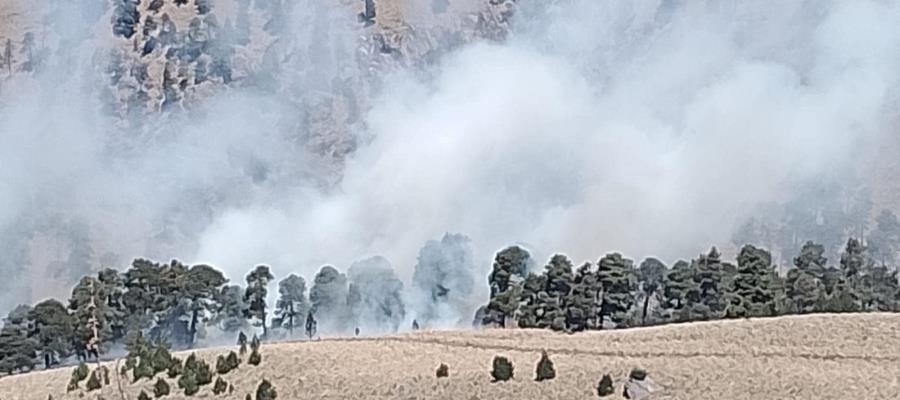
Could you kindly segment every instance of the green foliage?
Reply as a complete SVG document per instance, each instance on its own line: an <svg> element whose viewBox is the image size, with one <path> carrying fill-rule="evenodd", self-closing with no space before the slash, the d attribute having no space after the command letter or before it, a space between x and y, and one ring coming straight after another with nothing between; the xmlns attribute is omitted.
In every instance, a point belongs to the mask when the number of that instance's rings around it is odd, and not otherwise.
<svg viewBox="0 0 900 400"><path fill-rule="evenodd" d="M436 372L436 377L439 378L444 378L449 377L449 368L446 364L442 363L441 363L437 369Z"/></svg>
<svg viewBox="0 0 900 400"><path fill-rule="evenodd" d="M648 320L650 302L652 298L659 295L664 283L668 271L665 265L660 260L651 257L644 260L640 265L638 271L638 283L643 300L641 315L641 324L647 324Z"/></svg>
<svg viewBox="0 0 900 400"><path fill-rule="evenodd" d="M776 315L775 305L776 295L772 287L772 277L776 274L771 264L771 256L767 251L755 247L750 244L742 248L738 257L737 275L730 281L729 290L730 303L727 310L727 317L759 317Z"/></svg>
<svg viewBox="0 0 900 400"><path fill-rule="evenodd" d="M183 370L183 365L181 360L176 357L173 357L169 366L167 370L167 374L169 378L175 378L182 374Z"/></svg>
<svg viewBox="0 0 900 400"><path fill-rule="evenodd" d="M137 365L132 371L133 382L136 382L143 378L152 379L155 374L150 359L145 357L141 357Z"/></svg>
<svg viewBox="0 0 900 400"><path fill-rule="evenodd" d="M226 356L220 355L217 357L216 368L216 372L219 374L226 374L239 366L240 361L236 353L232 351Z"/></svg>
<svg viewBox="0 0 900 400"><path fill-rule="evenodd" d="M35 339L28 336L30 327L27 318L32 309L28 306L18 306L9 313L0 332L0 371L9 374L17 371L24 370L29 371L33 369L35 364L35 359L39 344Z"/></svg>
<svg viewBox="0 0 900 400"><path fill-rule="evenodd" d="M277 397L277 393L275 388L267 379L263 379L258 386L256 390L256 400L275 400Z"/></svg>
<svg viewBox="0 0 900 400"><path fill-rule="evenodd" d="M273 321L273 326L277 325L287 328L292 336L294 328L301 323L301 319L305 316L310 307L309 302L306 296L306 283L303 278L294 274L291 274L279 282L279 298L276 304L274 313L276 317Z"/></svg>
<svg viewBox="0 0 900 400"><path fill-rule="evenodd" d="M213 395L217 395L225 393L228 387L228 385L221 377L217 377L213 387Z"/></svg>
<svg viewBox="0 0 900 400"><path fill-rule="evenodd" d="M615 390L611 376L608 374L604 374L600 380L597 387L597 393L599 397L605 397L614 394Z"/></svg>
<svg viewBox="0 0 900 400"><path fill-rule="evenodd" d="M91 372L89 377L86 383L86 389L88 392L99 389L102 387L101 381L99 375L96 370Z"/></svg>
<svg viewBox="0 0 900 400"><path fill-rule="evenodd" d="M138 396L138 400L151 400L150 396L143 390L141 390Z"/></svg>
<svg viewBox="0 0 900 400"><path fill-rule="evenodd" d="M47 355L53 360L68 357L71 353L71 345L75 339L74 319L63 304L56 300L51 299L40 302L28 313L28 321L33 328L30 334L37 342L39 351Z"/></svg>
<svg viewBox="0 0 900 400"><path fill-rule="evenodd" d="M84 362L80 362L78 366L73 369L71 377L67 387L67 392L77 389L80 381L86 380L90 373L90 369Z"/></svg>
<svg viewBox="0 0 900 400"><path fill-rule="evenodd" d="M491 289L490 300L484 310L480 321L475 321L480 325L495 325L506 328L508 320L514 318L519 305L519 300L522 290L522 283L525 279L528 267L532 263L530 254L519 246L511 246L497 253L488 280Z"/></svg>
<svg viewBox="0 0 900 400"><path fill-rule="evenodd" d="M634 293L637 287L635 272L632 261L625 258L620 253L613 253L607 255L598 261L598 269L597 274L602 287L602 295L600 311L601 318L606 318L618 326L623 326L628 322L629 314L635 303Z"/></svg>
<svg viewBox="0 0 900 400"><path fill-rule="evenodd" d="M553 363L550 359L546 351L542 351L541 357L536 367L536 375L535 380L539 382L541 381L554 379L556 376L556 372Z"/></svg>
<svg viewBox="0 0 900 400"><path fill-rule="evenodd" d="M494 382L502 381L506 381L514 377L514 368L511 362L505 357L499 356L495 356L492 363L492 368L491 375Z"/></svg>
<svg viewBox="0 0 900 400"><path fill-rule="evenodd" d="M267 336L266 319L266 313L267 307L266 303L267 289L269 282L275 278L271 273L268 266L264 265L258 265L246 276L247 288L245 289L244 300L247 304L247 315L257 320L259 325L263 326L263 334Z"/></svg>
<svg viewBox="0 0 900 400"><path fill-rule="evenodd" d="M160 343L156 345L151 357L150 362L154 374L166 371L173 363L173 359L166 344Z"/></svg>
<svg viewBox="0 0 900 400"><path fill-rule="evenodd" d="M159 398L170 394L170 385L166 381L166 380L160 377L157 380L154 385L154 390L153 388L155 398Z"/></svg>
<svg viewBox="0 0 900 400"><path fill-rule="evenodd" d="M179 387L184 390L184 395L191 396L198 392L200 387L212 383L212 373L208 364L203 360L197 357L192 353L185 361L182 373L177 382Z"/></svg>

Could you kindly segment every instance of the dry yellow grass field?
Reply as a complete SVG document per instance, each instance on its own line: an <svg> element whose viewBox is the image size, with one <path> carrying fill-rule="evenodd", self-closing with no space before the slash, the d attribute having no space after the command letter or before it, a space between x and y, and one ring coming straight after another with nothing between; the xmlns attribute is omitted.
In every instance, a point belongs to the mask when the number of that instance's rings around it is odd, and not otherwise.
<svg viewBox="0 0 900 400"><path fill-rule="evenodd" d="M686 324L618 331L591 332L572 335L534 330L500 330L425 332L386 337L364 338L329 338L311 342L271 343L262 345L263 363L255 368L246 364L222 377L236 387L234 394L214 396L210 384L192 398L244 399L264 377L276 385L279 399L596 399L595 387L602 373L611 373L615 380L617 393L609 398L621 398L622 385L631 367L646 368L655 382L665 388L654 399L899 399L900 391L900 314L868 314L864 315L820 315ZM86 394L81 390L66 395L65 389L72 368L0 378L0 399L45 400L51 395L53 399L121 399L114 375L110 387ZM495 355L507 355L515 365L515 378L510 382L490 383L490 362ZM559 374L555 380L538 383L533 381L535 366L542 349L547 349ZM152 382L145 380L134 386L123 379L124 398L135 399L141 387L152 396ZM198 351L214 367L214 358L230 349L220 348ZM450 378L438 380L433 374L442 361L450 366ZM185 398L177 390L165 398Z"/></svg>

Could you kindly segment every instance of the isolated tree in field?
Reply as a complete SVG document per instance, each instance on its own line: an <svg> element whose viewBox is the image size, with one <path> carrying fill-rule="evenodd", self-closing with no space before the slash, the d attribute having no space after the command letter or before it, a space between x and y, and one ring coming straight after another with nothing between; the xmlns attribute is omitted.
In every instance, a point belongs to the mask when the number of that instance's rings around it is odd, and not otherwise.
<svg viewBox="0 0 900 400"><path fill-rule="evenodd" d="M287 327L291 336L293 336L294 327L298 325L300 320L308 311L310 306L306 296L306 287L305 280L301 277L294 274L291 274L279 282L279 292L280 296L276 304L276 308L274 313L276 317L273 321L273 326L278 326Z"/></svg>
<svg viewBox="0 0 900 400"><path fill-rule="evenodd" d="M32 309L28 306L20 305L11 311L5 320L2 329L0 329L0 372L10 374L19 370L30 371L34 368L36 354L38 350L38 344L36 340L27 336L30 330L28 318L28 314Z"/></svg>
<svg viewBox="0 0 900 400"><path fill-rule="evenodd" d="M346 276L333 267L326 265L315 275L313 285L310 291L310 300L313 311L323 325L323 331L343 331L347 326L349 313L347 304L348 296L348 285Z"/></svg>
<svg viewBox="0 0 900 400"><path fill-rule="evenodd" d="M499 356L495 356L492 362L492 368L491 375L494 382L502 381L506 381L513 378L514 374L514 368L511 362L505 357Z"/></svg>
<svg viewBox="0 0 900 400"><path fill-rule="evenodd" d="M75 339L74 328L74 320L63 304L56 300L51 299L38 303L28 314L28 320L31 330L28 335L35 339L43 356L45 368L49 368L63 358L68 357L71 353L71 346Z"/></svg>
<svg viewBox="0 0 900 400"><path fill-rule="evenodd" d="M642 325L646 325L649 312L649 306L652 298L659 296L668 270L665 265L660 260L651 257L644 260L640 265L638 271L638 282L643 299L641 318Z"/></svg>
<svg viewBox="0 0 900 400"><path fill-rule="evenodd" d="M264 265L258 265L253 271L248 274L246 278L247 286L245 290L244 299L248 306L247 311L247 316L256 319L263 329L263 337L267 336L266 315L266 311L267 307L266 303L267 289L269 282L275 278L271 273L268 266Z"/></svg>
<svg viewBox="0 0 900 400"><path fill-rule="evenodd" d="M536 367L536 375L535 380L539 382L541 381L554 379L556 376L556 372L553 363L550 359L546 351L542 351L541 357Z"/></svg>
<svg viewBox="0 0 900 400"><path fill-rule="evenodd" d="M774 273L774 269L771 264L771 256L766 250L750 245L746 245L741 250L738 256L737 274L729 286L729 296L730 300L727 310L727 317L755 317L775 315L775 306L776 294L772 287L772 277Z"/></svg>
<svg viewBox="0 0 900 400"><path fill-rule="evenodd" d="M599 280L602 285L601 306L600 313L602 318L607 318L618 326L622 326L628 323L629 314L635 304L634 295L636 287L635 273L632 260L624 258L620 253L613 253L605 256L598 261L598 273Z"/></svg>

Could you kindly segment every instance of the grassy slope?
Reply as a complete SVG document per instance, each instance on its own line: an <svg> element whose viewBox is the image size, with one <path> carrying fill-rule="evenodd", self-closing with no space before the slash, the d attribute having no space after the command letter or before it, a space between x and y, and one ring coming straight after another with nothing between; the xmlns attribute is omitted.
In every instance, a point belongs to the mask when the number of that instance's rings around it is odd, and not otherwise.
<svg viewBox="0 0 900 400"><path fill-rule="evenodd" d="M243 399L263 377L270 379L278 389L280 399L415 399L514 399L547 398L583 399L595 397L593 389L602 373L612 373L620 393L622 380L633 366L648 368L651 377L667 388L657 399L877 399L900 398L900 314L854 315L809 316L687 324L629 330L566 335L545 331L511 330L425 332L387 337L327 339L321 341L266 344L262 347L263 362L258 368L245 365L223 377L237 387L235 393L214 398ZM0 399L45 400L51 393L54 399L78 399L82 392L64 393L72 368L0 378ZM509 356L517 369L513 382L491 384L488 372L492 357L499 354ZM541 349L547 349L556 365L559 378L539 384L531 381ZM136 386L124 383L126 398L134 399L141 386L151 394L151 383L145 380ZM438 381L433 372L442 361L450 366L451 378ZM120 399L114 380L111 388L105 388L101 395L106 399ZM207 349L200 353L210 361L228 349ZM213 398L211 385L204 388L195 398ZM96 391L83 398L98 398ZM183 398L177 394L166 398Z"/></svg>

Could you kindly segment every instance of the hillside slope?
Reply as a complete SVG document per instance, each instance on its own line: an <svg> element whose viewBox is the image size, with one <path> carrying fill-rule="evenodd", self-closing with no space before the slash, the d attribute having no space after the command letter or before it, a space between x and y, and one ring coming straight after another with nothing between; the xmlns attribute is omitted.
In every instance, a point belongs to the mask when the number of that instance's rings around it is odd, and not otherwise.
<svg viewBox="0 0 900 400"><path fill-rule="evenodd" d="M667 399L874 399L900 398L900 314L870 314L862 315L823 315L687 324L629 330L568 335L546 331L512 330L425 332L387 337L359 338L331 338L313 342L274 343L262 345L263 364L255 368L245 364L223 377L237 388L232 395L213 396L211 385L203 388L194 398L244 399L263 378L271 380L278 390L278 399L508 399L551 398L580 399L596 398L595 387L602 373L611 373L616 382L617 399L628 371L637 365L648 370L652 379L666 388L654 398ZM64 392L72 368L0 378L0 399L45 400L51 394L53 399L120 399L115 380L100 392ZM506 355L514 362L516 375L512 382L490 383L489 370L494 355ZM556 365L558 379L541 383L533 382L534 368L542 349L546 349ZM141 387L152 395L152 383L145 380L134 386L123 380L125 398L135 399ZM450 379L436 380L434 370L442 362L450 366ZM215 356L229 350L220 348L201 350L200 354L214 365ZM165 398L184 398L177 391Z"/></svg>

